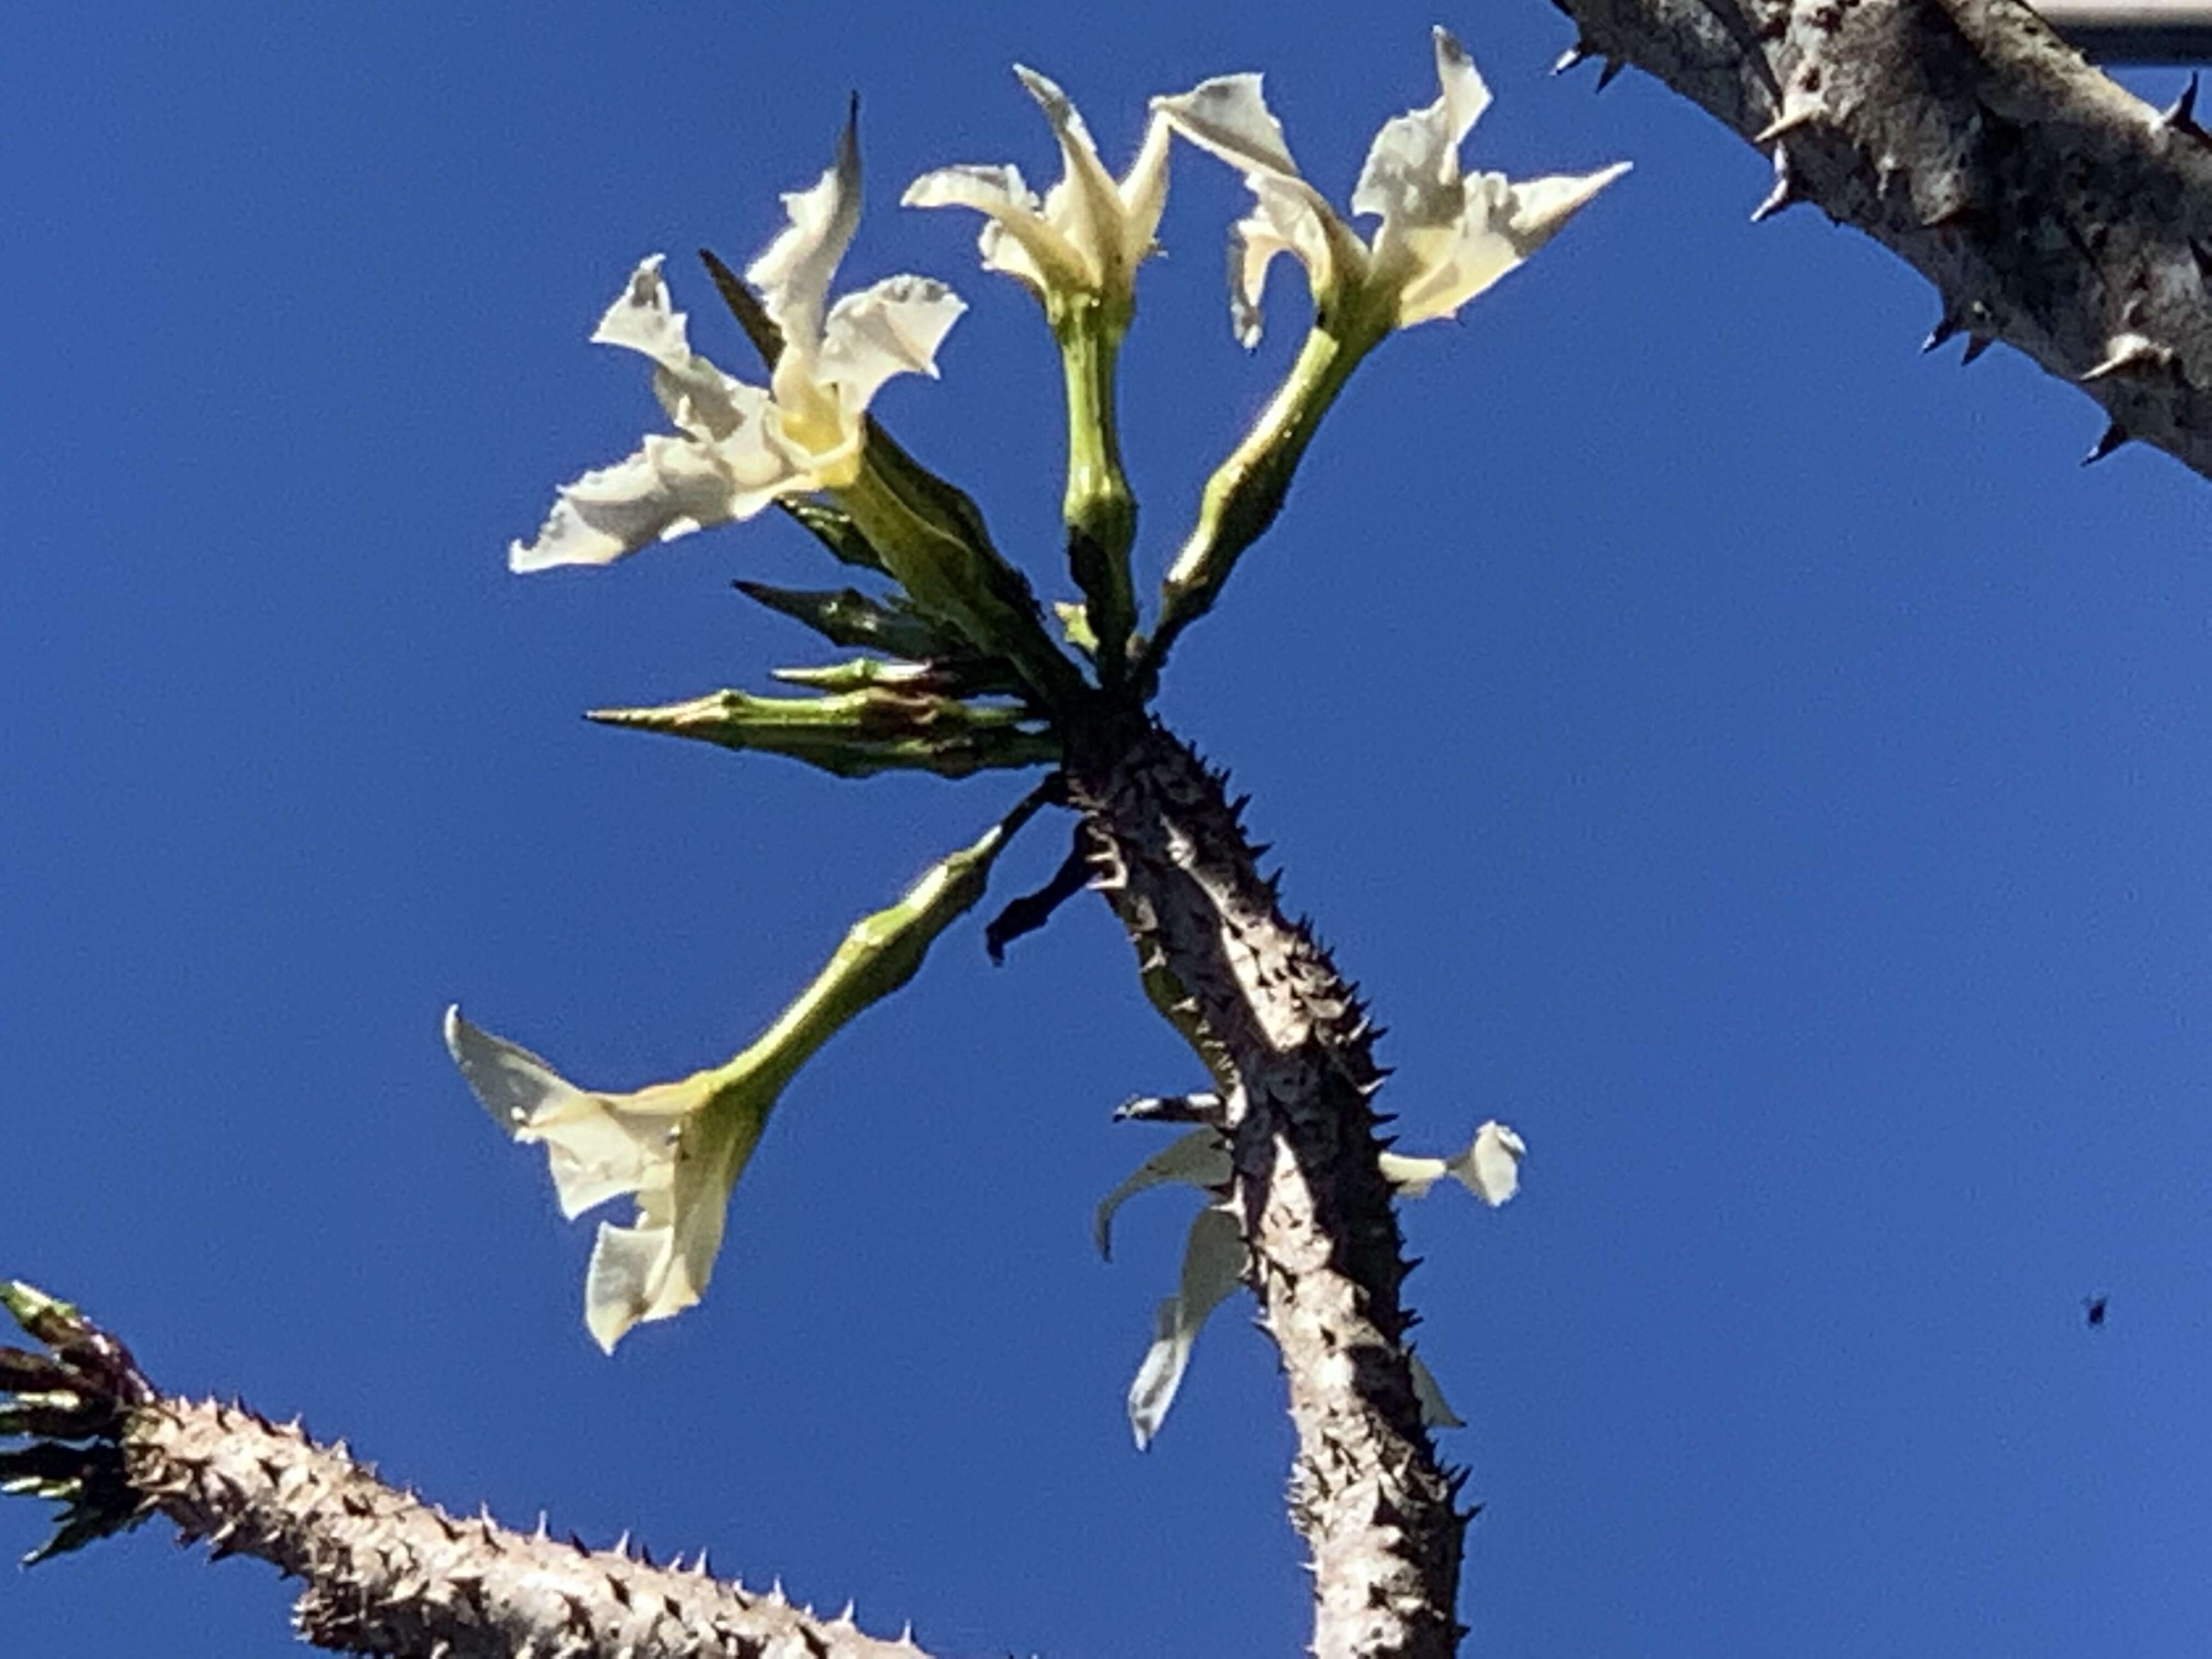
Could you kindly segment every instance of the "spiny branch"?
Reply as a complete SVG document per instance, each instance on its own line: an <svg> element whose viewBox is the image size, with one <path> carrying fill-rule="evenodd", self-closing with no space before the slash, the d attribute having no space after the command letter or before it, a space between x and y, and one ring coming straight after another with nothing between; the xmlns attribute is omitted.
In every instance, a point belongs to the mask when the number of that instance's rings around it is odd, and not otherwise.
<svg viewBox="0 0 2212 1659"><path fill-rule="evenodd" d="M847 1613L826 1620L783 1597L708 1576L703 1551L692 1568L661 1567L621 1543L608 1550L504 1528L483 1515L466 1519L383 1483L340 1443L326 1446L241 1407L160 1395L121 1346L68 1306L15 1285L3 1291L9 1309L51 1352L0 1350L0 1429L31 1441L7 1455L10 1490L58 1498L67 1505L57 1537L39 1555L56 1553L160 1515L173 1522L182 1542L206 1539L213 1556L252 1555L305 1582L295 1610L299 1633L314 1645L346 1653L444 1659L759 1659L789 1654L819 1659L917 1659L910 1634L894 1643L865 1636Z"/></svg>
<svg viewBox="0 0 2212 1659"><path fill-rule="evenodd" d="M2016 0L1554 0L1579 28L1563 67L1589 56L1642 67L1771 155L1776 179L1754 219L1803 202L1871 235L1934 283L1942 301L1931 343L1964 332L1967 362L1994 340L2012 345L2101 404L2108 424L2085 459L2096 461L2132 439L2161 448L2212 477L2212 140L2193 116L2193 87L2160 112L2110 81Z"/></svg>

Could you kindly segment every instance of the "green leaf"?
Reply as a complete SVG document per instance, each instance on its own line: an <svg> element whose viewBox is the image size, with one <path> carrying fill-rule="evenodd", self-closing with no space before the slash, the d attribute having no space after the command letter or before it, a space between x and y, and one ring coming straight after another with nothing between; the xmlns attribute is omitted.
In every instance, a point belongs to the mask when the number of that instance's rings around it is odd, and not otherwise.
<svg viewBox="0 0 2212 1659"><path fill-rule="evenodd" d="M851 587L832 590L793 590L739 579L732 586L757 603L810 627L836 645L871 648L919 662L957 655L957 647L930 623L903 607L875 600Z"/></svg>

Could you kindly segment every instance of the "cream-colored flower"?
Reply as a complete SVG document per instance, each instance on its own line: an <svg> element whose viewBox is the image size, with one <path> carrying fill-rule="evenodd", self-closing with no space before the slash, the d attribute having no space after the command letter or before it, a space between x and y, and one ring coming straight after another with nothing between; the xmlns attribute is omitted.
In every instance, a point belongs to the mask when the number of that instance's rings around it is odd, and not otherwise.
<svg viewBox="0 0 2212 1659"><path fill-rule="evenodd" d="M1449 1160L1383 1153L1379 1160L1382 1171L1405 1198L1424 1198L1436 1182L1448 1176L1457 1181L1493 1208L1503 1205L1517 1193L1519 1165L1527 1150L1520 1136L1510 1128L1492 1121L1483 1123L1466 1152Z"/></svg>
<svg viewBox="0 0 2212 1659"><path fill-rule="evenodd" d="M1156 1309L1153 1339L1127 1391L1127 1415L1137 1446L1143 1450L1157 1434L1179 1389L1196 1337L1212 1312L1241 1283L1248 1255L1237 1217L1222 1201L1234 1171L1230 1146L1218 1130L1206 1126L1190 1131L1149 1158L1102 1201L1094 1218L1094 1237L1102 1255L1110 1258L1112 1221L1121 1205L1139 1192L1164 1184L1186 1184L1208 1194L1209 1202L1191 1224L1176 1291ZM1514 1197L1525 1145L1515 1131L1493 1121L1481 1125L1467 1151L1450 1160L1382 1153L1380 1170L1403 1198L1423 1198L1440 1178L1455 1178L1493 1208ZM1433 1427L1462 1427L1430 1370L1409 1347L1411 1378L1425 1422Z"/></svg>
<svg viewBox="0 0 2212 1659"><path fill-rule="evenodd" d="M757 514L779 497L848 487L859 472L865 410L881 384L897 373L936 374L935 349L965 307L942 283L915 276L895 276L828 305L828 286L859 222L860 178L856 137L848 123L834 164L811 189L782 197L791 222L747 272L786 342L768 389L739 381L689 349L685 314L673 310L657 253L641 263L591 338L639 352L654 362L654 391L678 433L648 436L635 454L565 486L533 543L511 546L509 568L521 573L567 564L605 564L650 544Z"/></svg>
<svg viewBox="0 0 2212 1659"><path fill-rule="evenodd" d="M1237 336L1249 347L1261 337L1260 300L1267 269L1278 254L1291 252L1304 264L1323 327L1375 334L1451 314L1540 247L1584 204L1629 167L1626 161L1588 175L1511 182L1500 173L1462 173L1459 145L1491 100L1488 90L1459 41L1440 27L1433 31L1440 99L1386 123L1373 142L1351 203L1353 215L1381 216L1372 241L1364 240L1303 177L1262 95L1260 75L1243 74L1210 79L1185 94L1154 99L1153 108L1188 139L1242 171L1256 199L1255 211L1232 233L1231 309Z"/></svg>
<svg viewBox="0 0 2212 1659"><path fill-rule="evenodd" d="M615 1198L635 1195L637 1212L630 1226L601 1222L586 1279L586 1323L593 1337L607 1352L636 1323L668 1318L696 1303L708 1285L722 1238L728 1199L759 1138L775 1093L734 1066L623 1095L585 1091L567 1081L539 1056L473 1026L453 1007L445 1018L448 1050L485 1109L519 1142L544 1144L561 1211L570 1220Z"/></svg>
<svg viewBox="0 0 2212 1659"><path fill-rule="evenodd" d="M1057 84L1035 71L1016 64L1015 74L1044 111L1064 158L1062 176L1040 203L1015 166L960 165L938 169L916 179L902 198L905 206L966 206L988 216L979 240L984 266L1019 279L1050 307L1056 296L1085 295L1101 301L1125 323L1133 304L1135 268L1152 252L1167 191L1170 134L1164 119L1156 114L1130 171L1118 182L1107 172L1079 112Z"/></svg>

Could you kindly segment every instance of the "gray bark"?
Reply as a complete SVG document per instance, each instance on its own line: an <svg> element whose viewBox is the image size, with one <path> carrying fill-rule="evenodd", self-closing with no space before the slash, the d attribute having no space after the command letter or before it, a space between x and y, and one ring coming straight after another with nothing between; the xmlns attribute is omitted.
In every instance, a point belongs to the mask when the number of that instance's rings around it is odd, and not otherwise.
<svg viewBox="0 0 2212 1659"><path fill-rule="evenodd" d="M866 1637L848 1614L831 1620L791 1605L778 1590L763 1592L708 1577L703 1557L691 1571L657 1567L619 1547L608 1552L501 1528L485 1516L465 1520L383 1483L339 1446L319 1447L295 1427L274 1426L234 1407L165 1398L136 1411L123 1443L129 1482L188 1540L206 1537L219 1554L248 1553L307 1582L295 1607L295 1625L307 1642L345 1652L423 1659L917 1659L917 1646Z"/></svg>
<svg viewBox="0 0 2212 1659"><path fill-rule="evenodd" d="M1162 730L1069 765L1070 792L1094 834L1100 884L1135 945L1148 989L1213 1070L1235 1164L1234 1192L1253 1257L1248 1279L1285 1369L1297 1447L1291 1492L1292 1518L1310 1546L1315 1583L1314 1652L1322 1659L1450 1654L1457 1648L1456 1597L1466 1516L1455 1505L1460 1477L1442 1468L1419 1410L1403 1339L1412 1321L1398 1294L1408 1272L1370 1101L1384 1077L1370 1054L1374 1032L1358 997L1304 925L1286 919L1217 776Z"/></svg>
<svg viewBox="0 0 2212 1659"><path fill-rule="evenodd" d="M2107 427L2084 459L2099 459L2130 439L2164 449L2201 474L2212 477L2212 137L2197 121L2191 94L2161 114L2116 85L2015 0L1554 0L1577 22L1580 52L1645 69L1771 156L1776 183L1755 219L1804 202L1870 235L1929 277L1941 296L1930 345L1963 333L1969 360L1990 341L2012 345L2104 406Z"/></svg>

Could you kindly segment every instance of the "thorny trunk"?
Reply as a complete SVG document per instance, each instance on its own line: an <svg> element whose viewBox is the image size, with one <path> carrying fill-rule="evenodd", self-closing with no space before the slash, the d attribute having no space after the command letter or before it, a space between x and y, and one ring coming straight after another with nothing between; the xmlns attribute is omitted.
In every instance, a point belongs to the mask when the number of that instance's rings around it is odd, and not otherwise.
<svg viewBox="0 0 2212 1659"><path fill-rule="evenodd" d="M2162 115L2111 82L2016 0L1553 0L1578 26L1576 54L1643 68L1771 155L1775 183L1755 219L1804 201L1871 235L1929 277L1942 300L1929 347L1964 333L1967 362L1994 340L2009 343L2103 404L2110 424L2085 459L2097 460L2131 438L2154 445L2212 477L2212 138L2195 118L2193 88Z"/></svg>
<svg viewBox="0 0 2212 1659"><path fill-rule="evenodd" d="M1459 1479L1439 1465L1413 1389L1403 1339L1412 1322L1398 1295L1407 1269L1389 1190L1379 1170L1372 1097L1384 1075L1370 1056L1372 1033L1358 997L1304 926L1286 920L1217 777L1165 732L1157 728L1069 764L1070 793L1093 831L1100 883L1136 945L1148 989L1214 1071L1234 1153L1236 1193L1253 1256L1249 1280L1285 1370L1298 1448L1290 1502L1311 1553L1316 1587L1314 1652L1322 1659L1451 1654L1457 1645L1455 1604L1465 1518L1455 1504Z"/></svg>

